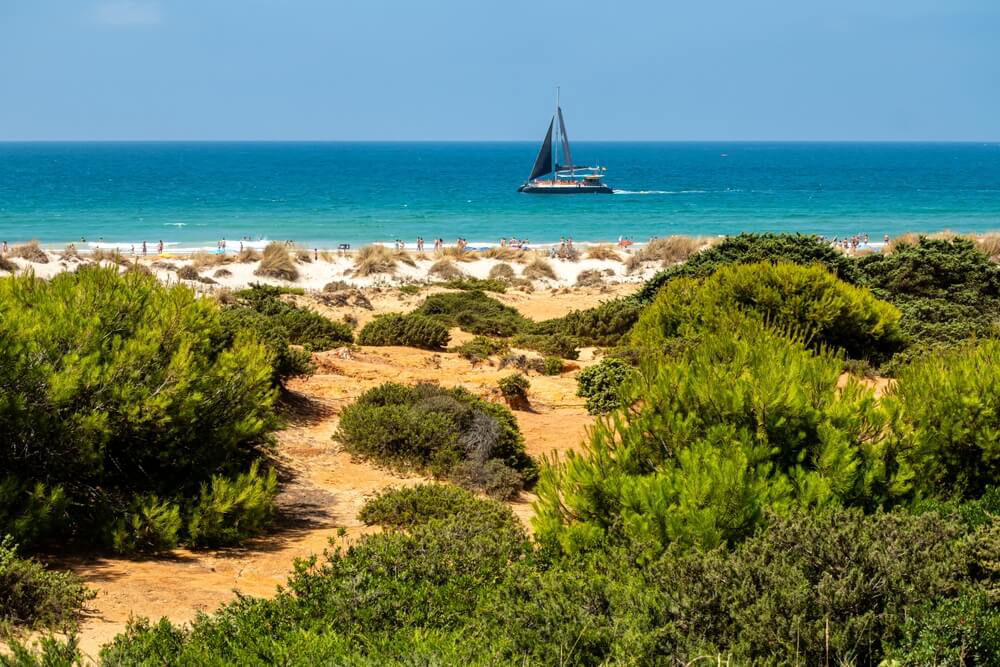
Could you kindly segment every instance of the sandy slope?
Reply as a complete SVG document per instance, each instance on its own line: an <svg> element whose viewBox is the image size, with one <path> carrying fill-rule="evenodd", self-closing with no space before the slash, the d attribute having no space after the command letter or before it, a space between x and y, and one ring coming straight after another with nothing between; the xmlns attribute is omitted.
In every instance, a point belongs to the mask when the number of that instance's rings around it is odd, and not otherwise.
<svg viewBox="0 0 1000 667"><path fill-rule="evenodd" d="M330 539L342 543L369 530L355 518L366 497L385 487L417 483L421 477L401 475L352 460L331 442L339 409L368 388L390 380L403 382L436 381L446 385L459 385L489 398L497 378L508 372L491 365L474 365L454 354L393 347L336 350L315 355L318 371L314 377L292 383L288 427L278 435L281 466L288 479L279 498L282 512L278 531L236 549L196 552L178 549L167 557L129 559L96 555L78 555L53 564L76 570L99 594L90 605L81 632L82 648L93 657L101 646L124 628L130 616L167 617L180 623L191 619L199 612L209 612L240 593L269 596L285 580L294 560L322 552ZM516 411L529 453L536 456L577 447L592 421L576 394L575 372L571 370L558 377L531 376L531 411ZM553 317L609 299L614 294L592 289L561 292L514 293L500 297L534 318ZM423 296L400 295L398 290L368 291L374 310L355 307L321 308L329 317L339 318L353 310L362 320L380 312L412 309ZM532 514L532 496L528 493L511 507L527 524ZM453 339L468 337L455 329ZM344 538L337 537L339 529L346 529Z"/></svg>

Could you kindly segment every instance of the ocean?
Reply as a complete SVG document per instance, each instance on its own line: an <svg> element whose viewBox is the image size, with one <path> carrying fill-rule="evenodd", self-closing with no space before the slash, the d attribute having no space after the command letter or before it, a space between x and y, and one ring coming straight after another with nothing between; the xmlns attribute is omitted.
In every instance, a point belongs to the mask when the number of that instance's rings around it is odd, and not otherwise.
<svg viewBox="0 0 1000 667"><path fill-rule="evenodd" d="M873 240L912 231L982 232L1000 229L1000 143L762 143L718 142L672 143L577 142L572 145L577 162L604 165L614 195L543 196L516 193L532 165L539 145L534 142L486 143L270 143L64 143L40 143L0 143L0 238L11 243L36 240L48 246L76 242L134 243L163 241L170 247L214 247L218 239L291 240L309 247L331 247L344 243L444 238L450 244L460 236L475 244L515 237L543 244L567 236L579 241L617 240L620 235L638 241L665 235L715 236L750 231L787 231L836 236L869 234Z"/></svg>

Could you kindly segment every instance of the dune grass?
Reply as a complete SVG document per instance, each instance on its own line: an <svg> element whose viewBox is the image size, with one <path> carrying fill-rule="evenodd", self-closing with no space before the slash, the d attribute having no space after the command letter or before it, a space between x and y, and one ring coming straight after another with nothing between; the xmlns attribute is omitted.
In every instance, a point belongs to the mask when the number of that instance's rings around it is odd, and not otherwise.
<svg viewBox="0 0 1000 667"><path fill-rule="evenodd" d="M361 248L354 258L354 275L362 277L379 274L394 274L397 267L397 259L393 250L382 245L369 245Z"/></svg>
<svg viewBox="0 0 1000 667"><path fill-rule="evenodd" d="M256 276L276 278L293 282L299 278L299 272L292 260L287 248L276 242L272 242L264 250L260 264L254 272Z"/></svg>
<svg viewBox="0 0 1000 667"><path fill-rule="evenodd" d="M25 244L13 247L10 252L11 256L23 259L35 263L45 264L49 262L47 254L41 249L35 240Z"/></svg>
<svg viewBox="0 0 1000 667"><path fill-rule="evenodd" d="M445 281L458 280L464 277L464 274L451 259L443 258L435 262L428 271L428 276L435 276L440 278Z"/></svg>
<svg viewBox="0 0 1000 667"><path fill-rule="evenodd" d="M261 260L262 256L260 252L252 248L245 248L240 251L236 257L236 261L240 263L253 263Z"/></svg>
<svg viewBox="0 0 1000 667"><path fill-rule="evenodd" d="M211 253L204 251L200 251L192 254L192 265L196 270L200 271L206 268L224 265L235 261L233 257L222 254Z"/></svg>
<svg viewBox="0 0 1000 667"><path fill-rule="evenodd" d="M445 247L436 251L434 255L438 258L451 258L457 261L464 262L473 261L479 258L477 253L466 248L460 248L456 246L449 247Z"/></svg>
<svg viewBox="0 0 1000 667"><path fill-rule="evenodd" d="M509 264L501 262L493 266L490 270L487 279L502 282L508 282L514 279L516 275L513 267Z"/></svg>
<svg viewBox="0 0 1000 667"><path fill-rule="evenodd" d="M507 261L520 261L525 260L527 254L524 250L507 246L494 246L482 252L482 256L486 258Z"/></svg>
<svg viewBox="0 0 1000 667"><path fill-rule="evenodd" d="M550 263L546 260L540 257L535 257L530 263L526 265L522 272L522 277L532 280L545 279L556 280L556 274Z"/></svg>
<svg viewBox="0 0 1000 667"><path fill-rule="evenodd" d="M680 236L671 236L666 238L654 239L642 247L636 249L626 261L626 272L631 273L640 268L644 263L656 261L660 262L662 266L666 267L683 262L699 251L704 245L704 240Z"/></svg>
<svg viewBox="0 0 1000 667"><path fill-rule="evenodd" d="M613 246L605 244L604 245L590 246L587 251L587 258L601 260L611 260L621 262L622 258L614 248Z"/></svg>

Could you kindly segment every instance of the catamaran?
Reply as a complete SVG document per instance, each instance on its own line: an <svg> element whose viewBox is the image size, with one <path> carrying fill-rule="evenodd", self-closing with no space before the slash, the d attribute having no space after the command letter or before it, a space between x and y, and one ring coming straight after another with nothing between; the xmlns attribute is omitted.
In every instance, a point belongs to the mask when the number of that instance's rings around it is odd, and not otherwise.
<svg viewBox="0 0 1000 667"><path fill-rule="evenodd" d="M613 189L603 183L602 179L606 168L598 166L588 167L574 165L562 112L559 101L559 89L557 88L556 108L528 180L518 188L518 193L559 194L612 193ZM559 150L561 145L563 165L559 163ZM539 177L552 174L551 180L544 180ZM555 131L556 141L552 140Z"/></svg>

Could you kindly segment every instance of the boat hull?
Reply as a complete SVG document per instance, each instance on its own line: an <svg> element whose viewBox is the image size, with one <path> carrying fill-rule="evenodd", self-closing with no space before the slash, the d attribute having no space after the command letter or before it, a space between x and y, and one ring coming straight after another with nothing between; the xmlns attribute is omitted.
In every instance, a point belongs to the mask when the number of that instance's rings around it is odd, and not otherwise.
<svg viewBox="0 0 1000 667"><path fill-rule="evenodd" d="M518 192L522 193L537 194L612 194L614 190L605 184L595 185L537 185L530 183L526 183L518 188Z"/></svg>

